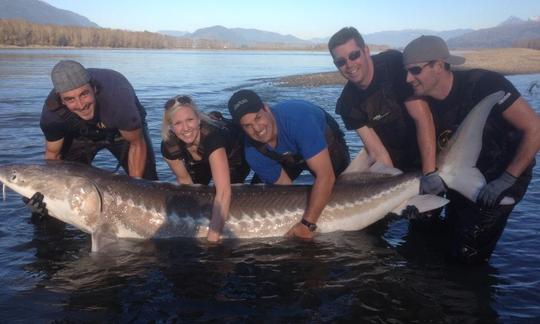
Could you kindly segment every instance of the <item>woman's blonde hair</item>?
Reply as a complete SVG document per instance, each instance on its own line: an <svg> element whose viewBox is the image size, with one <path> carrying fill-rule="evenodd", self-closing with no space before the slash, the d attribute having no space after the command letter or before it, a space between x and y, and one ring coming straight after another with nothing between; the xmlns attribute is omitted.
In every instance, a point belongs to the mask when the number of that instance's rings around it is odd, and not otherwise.
<svg viewBox="0 0 540 324"><path fill-rule="evenodd" d="M201 116L195 103L189 96L183 95L179 95L170 99L166 102L164 106L165 110L164 111L162 124L161 131L161 136L164 141L168 141L172 136L176 136L171 131L172 116L179 110L185 107L191 107L199 119Z"/></svg>

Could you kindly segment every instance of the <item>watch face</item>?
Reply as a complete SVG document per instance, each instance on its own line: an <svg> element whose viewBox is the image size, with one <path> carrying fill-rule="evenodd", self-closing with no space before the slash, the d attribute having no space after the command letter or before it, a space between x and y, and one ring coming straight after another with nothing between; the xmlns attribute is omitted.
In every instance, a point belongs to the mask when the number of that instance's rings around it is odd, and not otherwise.
<svg viewBox="0 0 540 324"><path fill-rule="evenodd" d="M302 218L301 223L304 225L311 231L313 232L314 231L317 229L317 225L313 223L311 223L304 219L303 220Z"/></svg>

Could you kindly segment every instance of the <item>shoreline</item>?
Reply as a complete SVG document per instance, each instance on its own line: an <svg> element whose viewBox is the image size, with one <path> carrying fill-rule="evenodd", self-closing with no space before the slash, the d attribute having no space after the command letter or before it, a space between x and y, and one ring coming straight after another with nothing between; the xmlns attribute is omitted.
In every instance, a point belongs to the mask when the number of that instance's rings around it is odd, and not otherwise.
<svg viewBox="0 0 540 324"><path fill-rule="evenodd" d="M257 48L253 47L245 48L230 48L226 47L222 48L196 47L178 47L156 48L119 47L100 47L56 46L34 45L23 46L9 45L0 45L0 50L11 50L15 49L26 50L37 50L41 49L52 50L68 50L66 51L75 50L124 50L129 51L138 50L145 51L143 50L154 51L264 51L305 52L315 52L328 53L326 48L317 49L319 48L263 48L265 47Z"/></svg>
<svg viewBox="0 0 540 324"><path fill-rule="evenodd" d="M540 73L540 50L521 48L502 48L500 49L487 49L469 50L461 52L458 54L466 58L465 64L453 67L456 70L465 70L479 68L493 71L505 75L530 74ZM274 83L280 86L303 87L315 87L329 85L345 85L346 79L337 71L325 72L297 75L288 76L275 79Z"/></svg>

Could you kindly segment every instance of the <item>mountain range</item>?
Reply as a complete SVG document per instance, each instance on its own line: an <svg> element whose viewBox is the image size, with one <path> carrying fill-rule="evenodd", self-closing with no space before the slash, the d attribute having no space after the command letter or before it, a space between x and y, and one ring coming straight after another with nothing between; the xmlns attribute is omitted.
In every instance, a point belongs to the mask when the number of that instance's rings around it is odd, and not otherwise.
<svg viewBox="0 0 540 324"><path fill-rule="evenodd" d="M218 25L199 29L192 33L175 31L158 31L158 33L171 36L184 37L201 40L202 39L221 41L238 47L247 46L260 43L273 44L277 43L291 45L308 45L314 43L307 40L303 40L291 35L283 35L278 33L254 29L236 28L228 28Z"/></svg>
<svg viewBox="0 0 540 324"><path fill-rule="evenodd" d="M522 45L532 40L540 41L540 19L534 18L525 21L515 17L511 17L495 27L482 29L466 33L457 37L453 37L447 40L447 43L450 48L504 48Z"/></svg>
<svg viewBox="0 0 540 324"><path fill-rule="evenodd" d="M470 29L459 29L444 31L413 29L394 31L384 31L362 35L369 45L383 45L394 48L402 48L411 40L424 34L436 35L446 40L450 48L475 48L510 47L525 43L529 40L540 40L540 18L536 17L526 20L511 16L505 21L495 27L476 30ZM306 40L290 35L283 35L278 33L254 29L236 28L228 28L221 26L212 26L199 29L192 33L172 30L157 32L161 34L195 40L213 40L236 47L248 47L260 44L282 44L286 46L312 46L326 44L329 37ZM0 0L0 19L20 19L40 24L50 24L89 27L100 28L97 24L85 17L73 12L57 8L39 0Z"/></svg>
<svg viewBox="0 0 540 324"><path fill-rule="evenodd" d="M61 25L99 28L99 26L85 17L70 11L59 9L42 1L36 0L0 0L0 19L20 19L39 24L50 24Z"/></svg>

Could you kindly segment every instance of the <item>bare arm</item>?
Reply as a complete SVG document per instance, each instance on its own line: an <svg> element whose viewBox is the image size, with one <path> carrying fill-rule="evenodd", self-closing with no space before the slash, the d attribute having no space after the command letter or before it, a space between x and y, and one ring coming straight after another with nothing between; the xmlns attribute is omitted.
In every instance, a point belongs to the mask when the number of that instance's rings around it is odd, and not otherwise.
<svg viewBox="0 0 540 324"><path fill-rule="evenodd" d="M419 147L422 163L422 168L423 174L427 174L436 170L436 153L435 128L433 118L429 106L425 100L414 98L405 102L406 109L415 122L418 147Z"/></svg>
<svg viewBox="0 0 540 324"><path fill-rule="evenodd" d="M379 137L373 129L366 126L364 126L356 130L361 139L368 154L370 158L373 162L380 162L387 166L393 167L394 166L390 156Z"/></svg>
<svg viewBox="0 0 540 324"><path fill-rule="evenodd" d="M163 159L167 162L167 163L175 175L178 183L181 184L193 184L192 178L191 177L182 161L177 159L173 160L170 160L166 158Z"/></svg>
<svg viewBox="0 0 540 324"><path fill-rule="evenodd" d="M320 215L327 204L330 198L335 181L335 177L328 150L326 148L306 161L309 167L315 175L315 180L310 193L307 207L304 213L303 218L309 222L316 223ZM292 235L303 238L312 238L313 234L306 226L298 222L286 235L288 236Z"/></svg>
<svg viewBox="0 0 540 324"><path fill-rule="evenodd" d="M210 154L209 159L212 175L215 186L216 192L213 204L212 217L209 226L207 237L208 241L214 242L218 241L226 220L228 219L231 200L231 189L229 167L227 156L224 148L219 148Z"/></svg>
<svg viewBox="0 0 540 324"><path fill-rule="evenodd" d="M532 161L537 153L540 149L540 117L535 113L527 102L521 97L520 97L509 107L502 113L503 117L518 130L521 131L523 136L515 155L511 162L505 171L518 178Z"/></svg>
<svg viewBox="0 0 540 324"><path fill-rule="evenodd" d="M61 151L64 141L63 137L62 139L61 139L57 141L46 141L45 148L45 157L44 155L45 160L60 160L61 158Z"/></svg>
<svg viewBox="0 0 540 324"><path fill-rule="evenodd" d="M137 129L132 131L127 131L121 130L120 132L122 136L129 144L128 159L128 163L129 175L133 177L142 177L144 173L146 160L147 150L146 142L145 142L142 130L141 129Z"/></svg>

